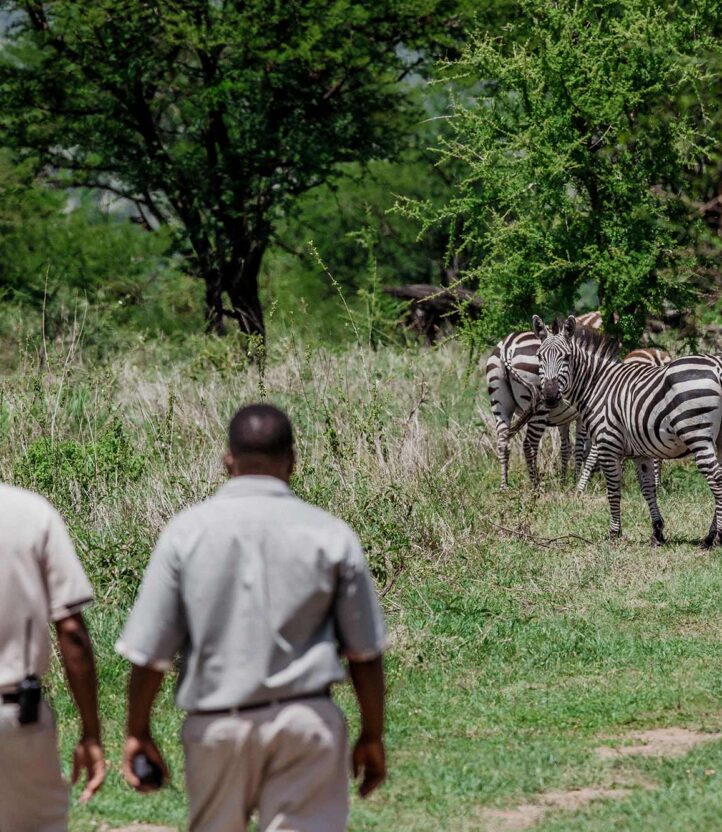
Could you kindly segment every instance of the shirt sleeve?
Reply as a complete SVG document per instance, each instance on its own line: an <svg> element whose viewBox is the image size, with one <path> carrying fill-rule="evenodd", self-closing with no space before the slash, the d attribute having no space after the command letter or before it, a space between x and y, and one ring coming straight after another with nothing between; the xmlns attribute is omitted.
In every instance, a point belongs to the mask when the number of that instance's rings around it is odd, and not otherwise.
<svg viewBox="0 0 722 832"><path fill-rule="evenodd" d="M151 557L136 601L116 647L117 652L134 664L162 671L170 670L175 656L187 638L187 629L181 593L181 577L178 556L167 528L161 536Z"/></svg>
<svg viewBox="0 0 722 832"><path fill-rule="evenodd" d="M49 620L56 622L73 615L92 603L93 597L92 587L85 574L63 521L59 514L51 507L48 526L42 556L42 565L48 598Z"/></svg>
<svg viewBox="0 0 722 832"><path fill-rule="evenodd" d="M340 565L334 611L336 630L342 654L352 661L369 661L381 655L387 647L386 632L383 615L361 545L356 536L351 533L343 561Z"/></svg>

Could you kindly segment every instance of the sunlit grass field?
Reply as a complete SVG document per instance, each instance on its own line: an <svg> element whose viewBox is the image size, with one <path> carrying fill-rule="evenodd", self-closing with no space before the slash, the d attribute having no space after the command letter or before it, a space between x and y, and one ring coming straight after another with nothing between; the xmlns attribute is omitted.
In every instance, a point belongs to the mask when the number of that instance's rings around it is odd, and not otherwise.
<svg viewBox="0 0 722 832"><path fill-rule="evenodd" d="M351 830L410 832L523 828L489 812L541 800L544 793L588 787L625 790L620 798L593 801L574 811L551 808L528 827L540 830L717 830L722 812L722 740L703 743L681 757L598 756L597 747L623 744L630 731L678 725L705 732L722 731L722 571L719 552L696 548L711 519L712 503L706 484L690 462L665 464L660 502L670 544L652 550L647 512L630 467L624 485L622 542L608 542L606 498L598 478L582 498L558 478L558 437L546 437L542 452L543 488L532 494L517 442L512 459L512 490L501 495L483 374L458 344L437 349L312 351L290 341L278 341L262 370L237 359L233 343L199 342L179 356L160 346L140 348L102 365L85 365L81 351L52 353L41 363L30 353L0 383L0 477L47 493L65 515L98 596L89 620L98 654L106 747L113 767L104 790L89 807L73 809L71 830L85 830L140 821L182 829L185 815L179 733L181 717L173 706L170 679L156 712L156 734L173 768L173 784L154 797L134 795L118 775L127 666L112 650L159 529L175 511L210 494L223 479L220 464L226 420L239 404L264 397L289 409L298 430L299 467L294 486L299 494L343 516L359 531L379 586L390 628L388 741L389 781L369 802L353 804ZM66 764L78 729L57 662L50 683ZM336 695L355 721L350 691L341 688Z"/></svg>

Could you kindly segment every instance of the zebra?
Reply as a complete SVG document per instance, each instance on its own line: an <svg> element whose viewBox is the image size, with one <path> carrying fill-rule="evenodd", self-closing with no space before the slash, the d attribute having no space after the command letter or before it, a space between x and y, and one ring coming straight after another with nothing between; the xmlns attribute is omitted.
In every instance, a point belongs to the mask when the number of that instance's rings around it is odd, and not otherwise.
<svg viewBox="0 0 722 832"><path fill-rule="evenodd" d="M722 542L722 469L718 457L722 450L722 355L692 355L677 359L662 367L619 361L619 344L600 333L577 328L574 316L567 317L559 334L552 334L537 315L531 323L540 341L538 356L543 401L551 409L564 399L579 410L598 449L600 465L605 476L610 514L610 537L621 536L621 479L623 458L634 458L639 483L650 512L653 545L664 543L663 518L657 505L652 460L676 458L692 453L716 500L714 516L703 545L709 547Z"/></svg>
<svg viewBox="0 0 722 832"><path fill-rule="evenodd" d="M578 325L594 330L601 330L603 323L601 312L597 311L591 311L575 317Z"/></svg>
<svg viewBox="0 0 722 832"><path fill-rule="evenodd" d="M501 490L508 489L508 464L510 452L510 441L509 430L513 416L517 411L526 412L537 403L537 391L539 386L537 353L540 341L532 331L510 333L495 346L486 363L487 386L496 428L497 444L497 454L501 467ZM550 411L539 405L528 422L523 447L530 478L534 487L538 486L537 454L540 442L547 425L559 427L561 442L562 477L566 477L571 450L569 425L578 418L576 409L563 402ZM578 423L575 452L575 477L579 472L585 446L585 434ZM591 312L577 318L581 326L601 327L601 316L599 312Z"/></svg>
<svg viewBox="0 0 722 832"><path fill-rule="evenodd" d="M637 363L655 366L664 366L672 361L671 357L668 352L657 348L638 348L628 353L623 360L626 363Z"/></svg>
<svg viewBox="0 0 722 832"><path fill-rule="evenodd" d="M658 348L640 348L633 350L624 357L623 363L636 363L651 366L663 366L671 362L671 356L665 351ZM593 444L586 458L583 470L577 486L577 490L580 494L585 491L588 482L598 463L598 447ZM655 489L659 490L661 483L661 459L655 459L653 464Z"/></svg>

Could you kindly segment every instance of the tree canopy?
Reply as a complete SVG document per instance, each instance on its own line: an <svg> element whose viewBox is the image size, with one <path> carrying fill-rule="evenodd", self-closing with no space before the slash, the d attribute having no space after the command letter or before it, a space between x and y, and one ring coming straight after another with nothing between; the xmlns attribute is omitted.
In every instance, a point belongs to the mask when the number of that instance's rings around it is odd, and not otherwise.
<svg viewBox="0 0 722 832"><path fill-rule="evenodd" d="M225 317L235 318L244 332L264 334L263 314L258 294L258 272L278 217L302 193L337 176L340 163L392 157L404 142L413 108L406 90L399 82L412 73L423 74L430 61L454 48L464 31L461 5L451 0L397 0L393 3L307 0L233 2L200 0L136 2L132 0L4 2L0 6L11 14L6 43L0 55L0 140L23 158L32 160L59 185L103 188L130 199L147 225L170 224L189 271L204 280L209 329L223 331Z"/></svg>
<svg viewBox="0 0 722 832"><path fill-rule="evenodd" d="M713 35L720 12L707 3L663 6L646 0L619 0L615 2L522 0L523 17L498 36L481 33L473 38L461 57L444 68L454 96L448 131L439 144L439 164L454 170L454 195L441 209L420 201L401 201L401 209L433 228L439 224L460 229L451 251L465 251L473 260L465 279L477 285L485 304L481 333L491 339L510 327L527 327L531 312L565 312L574 308L582 285L594 283L606 328L631 344L638 342L648 314L668 304L680 306L690 302L697 259L693 242L702 230L689 186L691 175L707 158L709 118L704 105L708 59L719 50Z"/></svg>

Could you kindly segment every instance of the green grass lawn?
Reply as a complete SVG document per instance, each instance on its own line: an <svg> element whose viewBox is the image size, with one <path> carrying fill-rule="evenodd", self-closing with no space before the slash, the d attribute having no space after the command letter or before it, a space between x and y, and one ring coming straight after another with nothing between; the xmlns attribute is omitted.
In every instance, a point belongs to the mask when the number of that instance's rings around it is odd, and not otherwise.
<svg viewBox="0 0 722 832"><path fill-rule="evenodd" d="M77 440L91 456L113 417L127 427L127 442L110 479L101 464L88 490L75 469L44 480L30 453L59 383L48 379L40 406L30 380L6 408L5 423L22 431L0 474L43 487L62 504L100 598L89 618L99 657L107 749L113 767L105 788L90 807L73 809L73 831L140 820L182 828L185 814L178 735L181 718L173 707L169 683L157 708L156 731L174 773L172 785L154 797L137 796L122 784L118 771L127 667L111 650L157 531L172 512L209 492L220 477L216 461L222 445L222 426L233 405L263 393L290 407L299 426L301 464L296 490L347 518L359 529L384 598L392 644L388 659L388 783L366 803L354 802L350 829L407 832L485 829L485 809L513 807L549 790L621 786L630 790L623 800L593 802L577 812L548 811L537 830L717 830L722 809L722 742L704 743L680 758L628 757L602 760L594 749L623 741L628 732L657 726L684 726L703 731L722 731L722 571L719 551L703 552L695 544L708 528L713 504L704 482L689 462L665 464L661 500L669 545L652 550L646 509L629 466L623 498L624 537L619 543L607 541L607 502L598 478L581 498L555 474L556 456L547 438L543 455L544 486L539 496L532 495L517 447L513 457L512 490L501 495L481 376L452 345L436 351L304 355L293 351L259 378L252 370L230 376L204 367L200 376L183 365L158 370L123 364L100 373L79 369L61 400L56 435ZM50 683L67 763L76 732L72 709L56 666ZM336 693L354 723L353 702L346 688ZM143 462L138 476L126 458L135 453ZM21 417L35 407L35 422Z"/></svg>

